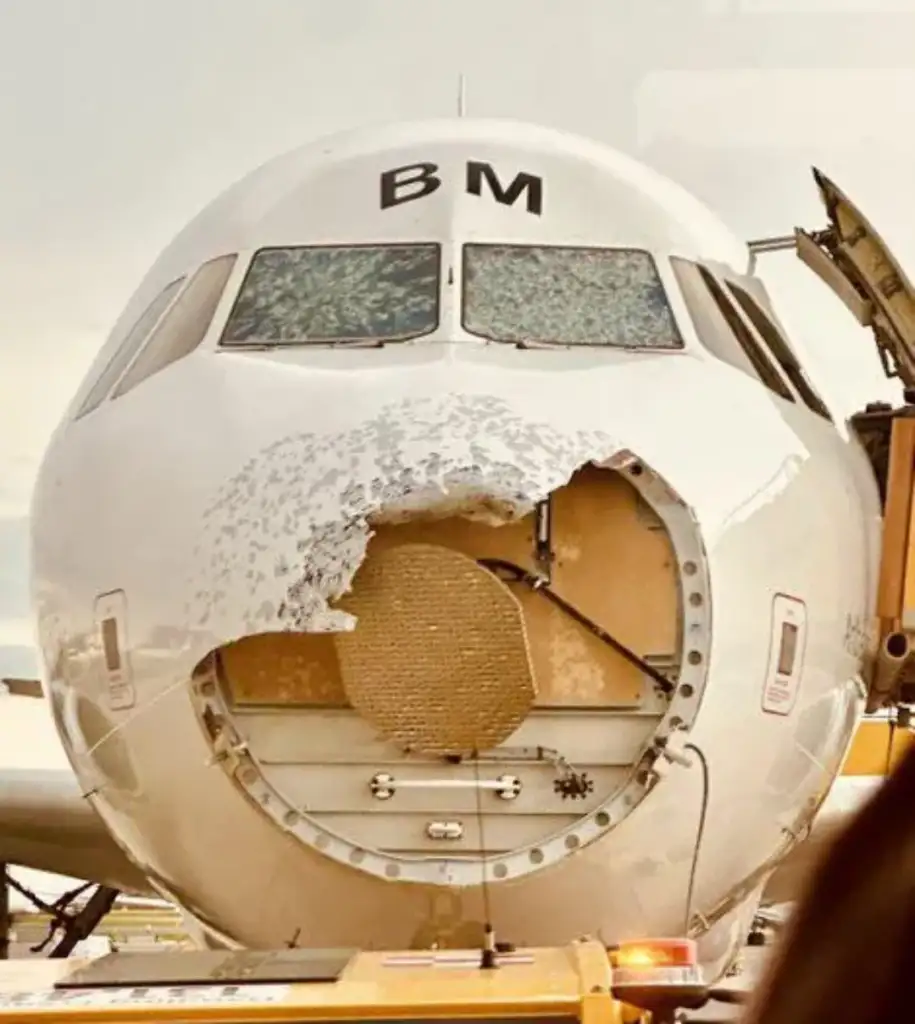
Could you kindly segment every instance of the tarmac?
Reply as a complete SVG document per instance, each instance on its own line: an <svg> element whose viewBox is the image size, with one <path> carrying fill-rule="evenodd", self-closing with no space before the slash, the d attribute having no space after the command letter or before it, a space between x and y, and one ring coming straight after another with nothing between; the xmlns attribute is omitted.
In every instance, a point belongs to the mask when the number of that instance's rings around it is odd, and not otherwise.
<svg viewBox="0 0 915 1024"><path fill-rule="evenodd" d="M175 908L166 905L162 907L115 907L100 923L92 936L77 946L72 955L94 957L114 951L134 952L167 951L190 946L190 939L186 932L181 913ZM40 944L47 936L52 921L48 914L36 912L17 912L12 915L10 934L10 958L23 957L46 956L48 951L36 952L31 948Z"/></svg>

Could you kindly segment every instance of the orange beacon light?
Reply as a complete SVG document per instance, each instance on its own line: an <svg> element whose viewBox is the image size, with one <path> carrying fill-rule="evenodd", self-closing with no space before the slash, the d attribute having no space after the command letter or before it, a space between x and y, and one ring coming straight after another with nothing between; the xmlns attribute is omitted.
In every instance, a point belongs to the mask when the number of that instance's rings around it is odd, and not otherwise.
<svg viewBox="0 0 915 1024"><path fill-rule="evenodd" d="M609 950L612 969L612 989L614 997L627 1004L651 1013L654 1021L661 1022L671 1018L676 1009L698 1009L708 1001L709 994L698 961L696 943L683 937L626 941Z"/></svg>

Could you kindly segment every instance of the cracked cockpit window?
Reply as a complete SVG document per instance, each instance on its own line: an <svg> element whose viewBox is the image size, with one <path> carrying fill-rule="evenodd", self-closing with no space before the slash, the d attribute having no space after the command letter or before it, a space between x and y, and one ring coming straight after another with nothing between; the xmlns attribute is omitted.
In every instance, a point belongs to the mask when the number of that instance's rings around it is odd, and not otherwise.
<svg viewBox="0 0 915 1024"><path fill-rule="evenodd" d="M437 327L439 314L440 251L438 244L323 246L264 249L254 256L220 342L223 346L321 344L353 342L378 343L410 339L429 333Z"/></svg>
<svg viewBox="0 0 915 1024"><path fill-rule="evenodd" d="M507 245L465 244L463 256L463 326L468 332L494 341L524 344L599 346L627 349L680 349L683 344L652 255L640 250Z"/></svg>

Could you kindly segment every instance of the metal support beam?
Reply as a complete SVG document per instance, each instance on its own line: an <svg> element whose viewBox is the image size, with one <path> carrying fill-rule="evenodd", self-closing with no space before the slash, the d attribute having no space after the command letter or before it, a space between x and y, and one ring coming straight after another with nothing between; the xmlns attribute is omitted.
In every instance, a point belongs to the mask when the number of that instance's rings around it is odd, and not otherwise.
<svg viewBox="0 0 915 1024"><path fill-rule="evenodd" d="M70 917L60 941L49 954L49 958L65 958L71 953L77 944L90 936L101 921L111 909L119 894L118 890L99 885L82 910Z"/></svg>
<svg viewBox="0 0 915 1024"><path fill-rule="evenodd" d="M0 960L9 959L11 922L10 901L10 889L8 877L8 869L5 863L0 862Z"/></svg>

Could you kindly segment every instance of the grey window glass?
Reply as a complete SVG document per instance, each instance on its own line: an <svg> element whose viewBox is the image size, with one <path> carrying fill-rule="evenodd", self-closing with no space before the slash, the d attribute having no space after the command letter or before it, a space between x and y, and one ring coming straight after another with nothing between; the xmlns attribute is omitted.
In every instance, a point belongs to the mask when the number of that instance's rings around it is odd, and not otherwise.
<svg viewBox="0 0 915 1024"><path fill-rule="evenodd" d="M768 388L787 401L795 403L795 398L770 356L761 348L753 334L747 327L733 304L716 278L704 266L699 266L699 273L710 295L759 378Z"/></svg>
<svg viewBox="0 0 915 1024"><path fill-rule="evenodd" d="M468 332L495 341L512 343L599 346L626 349L678 349L684 346L652 255L640 250L476 244L467 244L463 254L463 326Z"/></svg>
<svg viewBox="0 0 915 1024"><path fill-rule="evenodd" d="M434 244L326 246L265 249L255 254L221 339L223 346L319 344L354 342L368 343L403 340L429 333L437 327L439 318L440 248Z"/></svg>
<svg viewBox="0 0 915 1024"><path fill-rule="evenodd" d="M833 419L828 409L811 384L804 369L780 330L751 294L743 288L727 281L728 289L760 336L805 404L813 411L827 420Z"/></svg>
<svg viewBox="0 0 915 1024"><path fill-rule="evenodd" d="M106 397L113 383L119 378L177 293L186 278L182 277L171 282L155 297L133 326L109 362L99 375L76 414L77 419L96 409Z"/></svg>
<svg viewBox="0 0 915 1024"><path fill-rule="evenodd" d="M209 261L200 267L171 307L157 325L145 346L114 389L112 396L116 399L156 373L187 355L199 346L206 335L237 259L237 255L226 255Z"/></svg>

